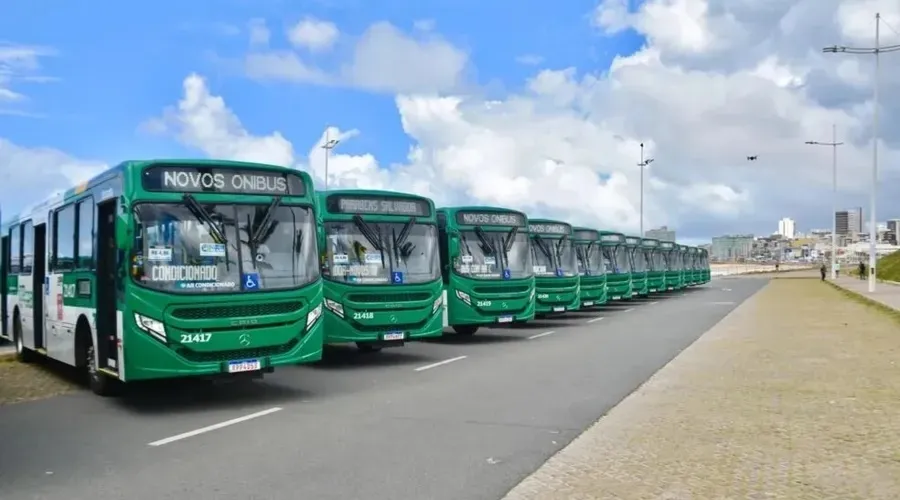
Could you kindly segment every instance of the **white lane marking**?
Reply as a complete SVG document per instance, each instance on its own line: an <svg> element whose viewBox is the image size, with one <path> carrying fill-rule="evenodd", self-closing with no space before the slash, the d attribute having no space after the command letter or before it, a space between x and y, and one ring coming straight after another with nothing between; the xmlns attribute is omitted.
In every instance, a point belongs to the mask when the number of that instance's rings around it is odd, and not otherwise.
<svg viewBox="0 0 900 500"><path fill-rule="evenodd" d="M708 304L713 305L733 305L736 303L732 301L724 301L722 302L711 302Z"/></svg>
<svg viewBox="0 0 900 500"><path fill-rule="evenodd" d="M160 446L219 429L271 414L282 410L282 407L274 407L269 409L258 412L215 424L169 437L148 443L148 446Z"/></svg>
<svg viewBox="0 0 900 500"><path fill-rule="evenodd" d="M634 310L634 308L630 308L626 309L620 312L625 313L630 312Z"/></svg>
<svg viewBox="0 0 900 500"><path fill-rule="evenodd" d="M545 332L528 337L528 339L534 339L550 335L556 332L554 331L548 331L546 332Z"/></svg>
<svg viewBox="0 0 900 500"><path fill-rule="evenodd" d="M598 317L588 320L587 323L593 323L604 319L604 317L600 316L602 317Z"/></svg>
<svg viewBox="0 0 900 500"><path fill-rule="evenodd" d="M729 292L733 290L729 288L722 288L722 291Z"/></svg>
<svg viewBox="0 0 900 500"><path fill-rule="evenodd" d="M467 358L466 354L461 356L455 357L438 362L416 368L415 367L415 371L422 371L437 367L457 361Z"/></svg>
<svg viewBox="0 0 900 500"><path fill-rule="evenodd" d="M651 302L648 304L646 304L650 306L658 304L658 302L654 301L655 302Z"/></svg>

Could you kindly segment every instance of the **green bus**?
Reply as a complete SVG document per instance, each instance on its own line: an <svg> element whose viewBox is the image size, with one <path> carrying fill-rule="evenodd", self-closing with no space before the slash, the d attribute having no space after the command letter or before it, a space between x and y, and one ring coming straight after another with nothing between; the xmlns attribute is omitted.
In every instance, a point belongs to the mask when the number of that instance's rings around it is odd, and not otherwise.
<svg viewBox="0 0 900 500"><path fill-rule="evenodd" d="M573 244L573 230L571 225L560 221L544 219L530 219L528 223L530 242L530 251L535 279L535 316L541 316L578 310L580 305L579 298L579 280L577 262Z"/></svg>
<svg viewBox="0 0 900 500"><path fill-rule="evenodd" d="M645 253L642 247L642 238L626 236L625 245L629 255L631 268L632 296L647 296L649 292L647 274L648 264Z"/></svg>
<svg viewBox="0 0 900 500"><path fill-rule="evenodd" d="M452 328L457 334L472 335L482 326L509 323L523 323L533 319L535 311L535 282L528 236L528 219L524 213L502 208L477 206L439 208L437 216L440 240L440 255L443 283L443 326Z"/></svg>
<svg viewBox="0 0 900 500"><path fill-rule="evenodd" d="M690 270L689 272L689 276L686 281L688 286L696 286L702 283L702 271L700 265L700 249L696 247L686 247L687 254L688 266Z"/></svg>
<svg viewBox="0 0 900 500"><path fill-rule="evenodd" d="M601 231L600 236L601 247L605 261L606 273L607 296L609 301L622 300L629 300L633 294L632 284L631 261L628 250L625 244L625 236L620 233Z"/></svg>
<svg viewBox="0 0 900 500"><path fill-rule="evenodd" d="M702 271L701 276L702 283L706 283L710 282L711 278L711 269L710 267L708 250L700 248L700 266Z"/></svg>
<svg viewBox="0 0 900 500"><path fill-rule="evenodd" d="M656 239L643 238L641 243L641 247L645 255L645 258L648 264L647 271L647 287L650 294L661 292L666 290L665 283L665 273L666 269L664 256L660 248L660 241Z"/></svg>
<svg viewBox="0 0 900 500"><path fill-rule="evenodd" d="M678 289L682 289L688 287L688 280L690 273L689 254L687 246L676 243L674 250L675 257L678 261L679 267Z"/></svg>
<svg viewBox="0 0 900 500"><path fill-rule="evenodd" d="M579 277L580 299L580 307L585 308L603 305L607 302L606 283L606 273L601 246L599 231L584 227L574 227L573 232L573 238L577 260Z"/></svg>
<svg viewBox="0 0 900 500"><path fill-rule="evenodd" d="M360 351L374 352L386 347L402 346L406 341L441 336L443 300L436 211L432 200L416 195L387 191L350 189L317 193L320 222L320 260L324 285L325 327L324 344L355 343Z"/></svg>
<svg viewBox="0 0 900 500"><path fill-rule="evenodd" d="M676 290L681 288L681 276L683 264L678 255L675 242L663 241L660 244L660 250L664 258L665 270L665 291L671 291Z"/></svg>
<svg viewBox="0 0 900 500"><path fill-rule="evenodd" d="M322 285L316 254L317 241L312 181L307 174L283 167L244 162L175 159L124 162L19 214L2 224L2 302L6 307L1 335L14 341L18 358L25 363L40 354L84 371L95 394L110 395L124 382L192 376L260 376L277 366L320 360L322 353Z"/></svg>

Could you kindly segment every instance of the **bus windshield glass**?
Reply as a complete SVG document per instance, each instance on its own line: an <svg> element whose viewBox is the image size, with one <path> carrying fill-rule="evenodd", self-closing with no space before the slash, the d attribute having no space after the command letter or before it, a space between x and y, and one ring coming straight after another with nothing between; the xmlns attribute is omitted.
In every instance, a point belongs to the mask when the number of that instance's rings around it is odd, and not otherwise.
<svg viewBox="0 0 900 500"><path fill-rule="evenodd" d="M532 234L531 239L531 252L534 275L540 277L559 276L576 276L577 270L576 258L571 239L566 236Z"/></svg>
<svg viewBox="0 0 900 500"><path fill-rule="evenodd" d="M352 221L333 221L324 223L325 231L326 259L324 277L333 281L351 284L382 284L425 283L437 280L440 276L437 229L434 224L416 223L413 218L406 222L375 222L356 215Z"/></svg>
<svg viewBox="0 0 900 500"><path fill-rule="evenodd" d="M596 242L580 242L575 244L575 250L578 266L578 271L580 275L605 275L606 269L600 245Z"/></svg>
<svg viewBox="0 0 900 500"><path fill-rule="evenodd" d="M645 272L647 269L647 263L645 259L645 254L643 250L639 247L633 247L628 250L631 255L632 271L635 272Z"/></svg>
<svg viewBox="0 0 900 500"><path fill-rule="evenodd" d="M653 249L655 250L651 250L651 255L650 259L651 261L652 271L662 271L666 270L666 266L665 259L663 255L663 252L657 249Z"/></svg>
<svg viewBox="0 0 900 500"><path fill-rule="evenodd" d="M664 251L664 255L667 265L667 270L672 271L681 271L682 267L676 251L672 250Z"/></svg>
<svg viewBox="0 0 900 500"><path fill-rule="evenodd" d="M604 256L608 259L612 269L609 272L613 274L631 273L630 259L628 253L629 253L629 249L623 245L617 245L615 246L604 246L603 248Z"/></svg>
<svg viewBox="0 0 900 500"><path fill-rule="evenodd" d="M466 277L477 279L503 279L503 269L509 269L509 279L527 278L533 274L529 251L527 234L520 232L515 228L511 228L507 231L487 231L478 229L459 231L459 256L454 265L455 272Z"/></svg>
<svg viewBox="0 0 900 500"><path fill-rule="evenodd" d="M162 291L199 293L289 289L307 284L318 278L316 231L313 214L309 208L283 205L276 202L264 204L200 204L187 194L184 204L160 203L140 203L135 205L134 216L136 225L134 251L130 264L132 277L142 285Z"/></svg>

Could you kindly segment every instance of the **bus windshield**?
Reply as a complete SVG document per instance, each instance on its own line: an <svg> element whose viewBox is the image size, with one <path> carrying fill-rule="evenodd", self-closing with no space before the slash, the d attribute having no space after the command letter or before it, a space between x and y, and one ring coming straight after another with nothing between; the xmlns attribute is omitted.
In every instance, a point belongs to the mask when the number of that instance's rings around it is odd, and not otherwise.
<svg viewBox="0 0 900 500"><path fill-rule="evenodd" d="M682 268L677 255L674 250L668 250L663 252L667 266L667 271L680 271Z"/></svg>
<svg viewBox="0 0 900 500"><path fill-rule="evenodd" d="M657 249L653 249L655 250L651 250L651 258L650 256L651 264L651 271L665 271L666 267L665 259L663 255L663 252Z"/></svg>
<svg viewBox="0 0 900 500"><path fill-rule="evenodd" d="M629 249L623 245L617 245L613 246L604 246L603 249L604 256L608 259L612 268L610 271L611 274L625 274L631 272L631 268L629 254Z"/></svg>
<svg viewBox="0 0 900 500"><path fill-rule="evenodd" d="M133 211L136 226L134 249L131 262L131 275L139 284L162 291L197 293L290 289L310 283L319 278L314 217L310 208L277 204L213 204L201 205L187 195L185 204L163 203L137 203Z"/></svg>
<svg viewBox="0 0 900 500"><path fill-rule="evenodd" d="M357 215L352 221L328 222L324 223L326 244L325 278L334 281L352 284L425 283L437 280L440 276L437 229L434 224L415 223L414 218L407 222L371 222Z"/></svg>
<svg viewBox="0 0 900 500"><path fill-rule="evenodd" d="M503 269L510 269L510 279L528 278L533 274L530 258L527 235L511 229L507 231L486 231L478 229L467 231L460 231L459 256L454 264L454 272L467 277L477 279L503 279Z"/></svg>
<svg viewBox="0 0 900 500"><path fill-rule="evenodd" d="M578 271L580 275L603 275L606 271L605 261L599 243L595 242L580 242L575 244L575 249L578 265Z"/></svg>
<svg viewBox="0 0 900 500"><path fill-rule="evenodd" d="M633 247L628 250L631 256L632 270L634 272L645 272L647 269L647 263L645 259L645 254L643 250L639 247Z"/></svg>
<svg viewBox="0 0 900 500"><path fill-rule="evenodd" d="M534 274L541 277L556 276L576 276L577 270L576 258L572 242L568 236L561 237L557 236L544 236L537 234L532 234L530 247Z"/></svg>

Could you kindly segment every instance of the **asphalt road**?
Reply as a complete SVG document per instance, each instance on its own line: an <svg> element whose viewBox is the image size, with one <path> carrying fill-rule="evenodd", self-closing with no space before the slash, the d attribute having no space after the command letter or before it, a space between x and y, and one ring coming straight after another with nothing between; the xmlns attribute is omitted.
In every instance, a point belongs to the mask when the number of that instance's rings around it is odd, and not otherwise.
<svg viewBox="0 0 900 500"><path fill-rule="evenodd" d="M126 398L104 400L86 392L0 408L0 497L5 500L89 498L93 500L317 499L468 500L499 498L768 281L763 278L722 279L686 292L528 324L525 328L482 330L469 339L450 335L438 341L413 344L375 354L360 354L351 348L330 350L320 365L284 368L260 382L214 386L184 384L145 388Z"/></svg>

